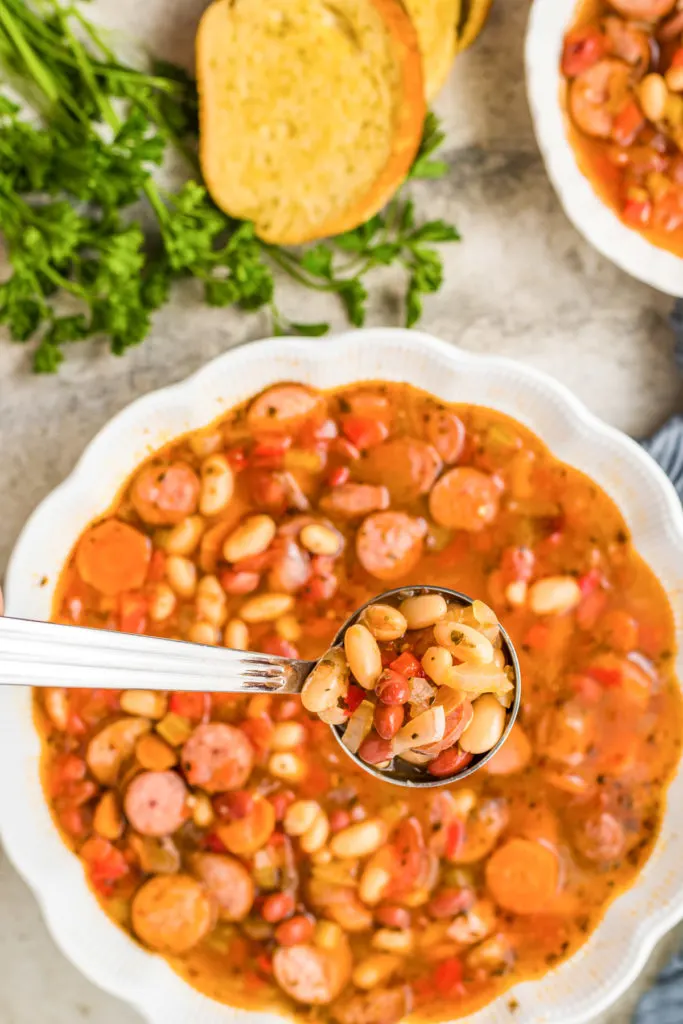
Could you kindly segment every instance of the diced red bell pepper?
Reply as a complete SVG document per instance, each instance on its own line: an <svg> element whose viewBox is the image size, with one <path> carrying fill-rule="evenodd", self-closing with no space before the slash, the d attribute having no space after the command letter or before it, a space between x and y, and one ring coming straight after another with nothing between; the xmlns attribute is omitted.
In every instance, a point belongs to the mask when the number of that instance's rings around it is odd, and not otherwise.
<svg viewBox="0 0 683 1024"><path fill-rule="evenodd" d="M279 657L296 659L300 656L298 650L294 644L287 640L278 636L270 636L263 640L261 645L263 653Z"/></svg>
<svg viewBox="0 0 683 1024"><path fill-rule="evenodd" d="M463 989L462 981L463 977L463 968L461 960L456 957L450 957L440 962L434 973L434 984L436 989L440 994L445 996L460 993Z"/></svg>
<svg viewBox="0 0 683 1024"><path fill-rule="evenodd" d="M617 668L610 668L598 666L592 666L586 670L588 675L605 687L610 688L614 688L620 686L623 678L621 670Z"/></svg>
<svg viewBox="0 0 683 1024"><path fill-rule="evenodd" d="M339 466L330 472L327 481L329 487L336 487L345 484L350 479L350 470L348 466Z"/></svg>
<svg viewBox="0 0 683 1024"><path fill-rule="evenodd" d="M620 146L630 146L646 123L646 119L640 108L635 101L631 101L615 116L612 128L612 137Z"/></svg>
<svg viewBox="0 0 683 1024"><path fill-rule="evenodd" d="M259 754L265 755L269 748L274 728L274 724L268 715L261 715L255 718L247 718L241 725L241 729L247 736Z"/></svg>
<svg viewBox="0 0 683 1024"><path fill-rule="evenodd" d="M454 820L449 823L446 830L446 834L445 855L448 860L454 859L464 837L465 825L461 820Z"/></svg>
<svg viewBox="0 0 683 1024"><path fill-rule="evenodd" d="M604 35L597 27L587 26L569 31L565 37L561 66L563 73L569 77L575 77L594 65L606 54L606 41Z"/></svg>
<svg viewBox="0 0 683 1024"><path fill-rule="evenodd" d="M533 649L540 650L546 647L549 643L551 632L549 627L545 623L537 622L532 625L524 637L523 644Z"/></svg>
<svg viewBox="0 0 683 1024"><path fill-rule="evenodd" d="M323 575L314 575L309 582L303 589L300 594L301 598L310 602L328 601L334 596L338 588L338 581L335 575L329 574Z"/></svg>
<svg viewBox="0 0 683 1024"><path fill-rule="evenodd" d="M518 581L529 582L533 574L535 562L534 552L528 547L515 546L506 548L502 555L500 568L505 584Z"/></svg>
<svg viewBox="0 0 683 1024"><path fill-rule="evenodd" d="M173 692L169 698L169 711L197 723L208 721L211 711L211 694L202 692Z"/></svg>
<svg viewBox="0 0 683 1024"><path fill-rule="evenodd" d="M601 584L603 580L603 575L599 569L593 567L589 572L578 578L578 585L583 596L587 596L597 589Z"/></svg>
<svg viewBox="0 0 683 1024"><path fill-rule="evenodd" d="M287 435L278 436L259 442L254 446L249 454L249 461L251 465L260 468L279 468L283 463L285 454L292 444L292 439Z"/></svg>
<svg viewBox="0 0 683 1024"><path fill-rule="evenodd" d="M345 700L346 707L351 715L357 709L365 698L365 690L361 687L354 684L350 684L348 690Z"/></svg>
<svg viewBox="0 0 683 1024"><path fill-rule="evenodd" d="M147 575L147 582L160 582L165 578L166 556L164 552L160 550L155 550L151 557Z"/></svg>
<svg viewBox="0 0 683 1024"><path fill-rule="evenodd" d="M670 67L679 67L683 66L683 48L678 48L674 53L671 59L670 63Z"/></svg>
<svg viewBox="0 0 683 1024"><path fill-rule="evenodd" d="M390 663L391 670L407 677L413 677L426 678L426 674L420 662L412 653L405 651L400 656Z"/></svg>
<svg viewBox="0 0 683 1024"><path fill-rule="evenodd" d="M129 874L130 867L123 853L110 842L100 837L92 837L85 842L80 851L80 855L87 865L88 874L93 885L102 895L110 895L117 881Z"/></svg>
<svg viewBox="0 0 683 1024"><path fill-rule="evenodd" d="M121 632L133 634L143 634L146 628L148 607L146 598L142 593L131 592L119 595L119 613L118 624Z"/></svg>
<svg viewBox="0 0 683 1024"><path fill-rule="evenodd" d="M343 433L347 438L357 449L364 450L379 444L389 436L389 428L383 421L372 418L352 415L344 415L341 422Z"/></svg>
<svg viewBox="0 0 683 1024"><path fill-rule="evenodd" d="M332 450L337 454L352 461L357 461L360 457L360 452L356 446L346 437L337 437L332 444Z"/></svg>
<svg viewBox="0 0 683 1024"><path fill-rule="evenodd" d="M636 199L632 198L627 198L622 211L622 215L625 222L636 227L649 226L652 215L652 203L649 198Z"/></svg>
<svg viewBox="0 0 683 1024"><path fill-rule="evenodd" d="M230 449L226 452L226 457L231 466L234 471L239 472L245 468L248 460L244 446L238 446Z"/></svg>

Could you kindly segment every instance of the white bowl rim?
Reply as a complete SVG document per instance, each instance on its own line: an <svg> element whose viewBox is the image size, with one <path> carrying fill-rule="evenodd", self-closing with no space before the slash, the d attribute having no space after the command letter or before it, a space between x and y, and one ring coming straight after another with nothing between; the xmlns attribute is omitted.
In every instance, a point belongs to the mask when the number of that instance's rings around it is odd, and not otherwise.
<svg viewBox="0 0 683 1024"><path fill-rule="evenodd" d="M49 533L51 543L62 512L73 514L102 472L103 464L123 442L132 451L131 428L160 412L172 414L176 437L188 428L179 424L193 401L200 405L191 428L211 422L219 413L206 414L206 398L222 379L226 390L234 390L240 369L264 387L283 378L309 380L316 371L332 374L337 384L373 379L404 380L401 364L411 364L410 382L438 394L447 370L455 380L467 379L467 389L458 400L471 401L472 386L502 386L500 403L489 402L506 412L505 402L522 403L516 417L534 429L533 402L547 406L558 434L550 449L560 458L585 470L612 493L624 487L622 511L647 495L647 530L642 523L640 534L627 514L636 547L665 544L656 567L664 580L671 569L683 590L683 512L674 488L655 462L632 440L591 414L569 390L542 372L509 359L469 353L421 332L379 328L348 332L325 341L274 338L237 347L209 363L186 380L139 398L111 419L88 446L70 476L43 501L30 517L12 553L6 579L8 614L34 616L40 582L25 573L35 545ZM41 796L36 804L35 780L24 777L34 771L39 739L25 716L31 702L16 703L17 687L7 687L0 694L0 773L13 784L0 787L0 834L9 858L35 893L55 942L83 973L102 988L130 1003L152 1024L204 1024L282 1022L280 1015L250 1014L217 1004L184 984L163 961L140 948L105 917L87 887L79 863L58 837ZM677 874L673 893L655 902L649 914L639 904L639 890L654 886L652 865L662 858L662 836L637 883L611 905L601 925L574 957L536 982L522 982L467 1020L471 1024L502 1024L510 1020L506 1001L516 998L525 1024L584 1024L609 1007L637 977L657 941L683 917L683 867ZM620 460L634 479L633 488L612 478L597 456L603 450L609 466ZM609 951L619 953L608 979L589 965L605 957L604 934L610 933ZM376 357L382 372L359 376L354 367ZM673 603L677 627L683 626L683 600ZM96 500L102 512L112 502L110 489ZM429 389L419 378L431 370L438 383ZM40 843L50 846L51 859L41 861ZM283 362L299 369L287 377L279 368ZM244 398L260 389L256 383L245 384ZM585 960L595 979L587 991ZM234 396L222 404L225 411L241 399ZM147 439L145 453L160 446ZM138 452L133 458L133 466L145 457ZM679 652L677 666L680 678L683 661ZM675 779L683 788L683 770ZM15 735L23 729L26 734L19 742ZM571 458L579 445L581 458Z"/></svg>
<svg viewBox="0 0 683 1024"><path fill-rule="evenodd" d="M652 244L635 230L629 229L600 198L589 181L580 170L567 135L565 117L560 100L562 78L560 64L563 37L576 12L577 0L533 0L529 15L525 46L527 96L536 137L549 177L567 216L581 234L605 257L633 277L672 296L683 297L683 259Z"/></svg>

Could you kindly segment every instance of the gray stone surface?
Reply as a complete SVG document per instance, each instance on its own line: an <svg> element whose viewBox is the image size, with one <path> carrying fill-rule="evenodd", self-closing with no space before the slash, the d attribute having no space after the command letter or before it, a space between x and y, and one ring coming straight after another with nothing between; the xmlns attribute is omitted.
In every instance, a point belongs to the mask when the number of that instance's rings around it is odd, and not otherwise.
<svg viewBox="0 0 683 1024"><path fill-rule="evenodd" d="M637 436L651 431L681 405L681 388L671 360L672 340L666 322L670 301L626 277L589 248L568 223L548 183L534 140L523 91L522 42L528 0L498 0L484 38L459 61L438 106L448 129L448 158L452 169L446 180L417 188L418 205L426 214L454 219L463 233L463 244L447 249L446 288L427 304L424 328L470 350L504 354L534 365L565 381L597 415ZM28 373L27 352L0 337L0 576L21 526L36 503L66 476L92 436L112 415L141 393L182 378L219 352L267 333L266 319L202 308L192 288L185 288L157 318L151 339L119 361L93 346L74 347L59 378L35 378ZM0 1023L5 1024L79 1024L133 1024L140 1021L134 1012L93 987L61 956L48 935L32 896L0 853ZM134 32L161 55L190 62L194 27L205 0L95 0L93 7L102 21L122 31ZM334 303L284 284L283 307L293 316L344 323ZM370 323L398 323L395 277L379 276ZM629 994L601 1024L626 1024L635 994ZM680 935L667 939L639 984L644 984Z"/></svg>

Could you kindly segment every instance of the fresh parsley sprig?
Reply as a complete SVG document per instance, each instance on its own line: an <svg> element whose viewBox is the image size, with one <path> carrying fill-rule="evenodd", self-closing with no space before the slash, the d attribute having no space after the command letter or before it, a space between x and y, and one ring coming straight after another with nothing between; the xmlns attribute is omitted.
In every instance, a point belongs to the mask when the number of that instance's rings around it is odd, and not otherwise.
<svg viewBox="0 0 683 1024"><path fill-rule="evenodd" d="M329 325L289 322L275 304L275 267L307 287L337 294L352 325L362 326L366 313L368 273L380 266L399 265L406 270L406 324L413 325L421 315L422 297L442 286L442 261L433 244L458 240L457 230L439 220L416 225L413 201L401 191L384 211L354 231L303 249L278 248L259 241L251 224L231 218L215 207L200 181L196 157L197 99L195 83L178 67L157 61L147 73L122 64L75 2L66 4L56 0L0 0L0 62L12 87L24 98L28 116L8 96L0 94L0 226L13 273L0 287L0 318L16 341L37 341L33 366L37 372L55 372L63 360L63 345L95 336L106 338L115 355L143 341L150 329L152 313L167 301L174 280L191 277L202 282L207 304L253 310L270 307L276 332L320 336ZM162 190L154 178L170 144L185 154L196 176L175 192ZM444 139L431 113L410 178L442 176L447 167L432 157ZM155 216L156 230L145 230L131 215L131 208L143 199Z"/></svg>

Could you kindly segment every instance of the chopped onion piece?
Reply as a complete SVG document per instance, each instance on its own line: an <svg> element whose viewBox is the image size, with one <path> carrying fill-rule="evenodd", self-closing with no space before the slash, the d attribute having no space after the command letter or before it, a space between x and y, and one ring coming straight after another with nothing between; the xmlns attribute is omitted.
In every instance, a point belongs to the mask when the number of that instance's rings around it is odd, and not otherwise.
<svg viewBox="0 0 683 1024"><path fill-rule="evenodd" d="M414 711L418 713L427 709L431 704L436 692L435 688L427 679L420 677L413 677L409 678L410 692L409 702Z"/></svg>
<svg viewBox="0 0 683 1024"><path fill-rule="evenodd" d="M485 693L491 693L495 695L504 695L514 691L514 685L507 676L505 671L492 664L483 666L472 664L461 664L452 667L441 681L446 685L464 691L469 699Z"/></svg>
<svg viewBox="0 0 683 1024"><path fill-rule="evenodd" d="M435 758L436 754L426 754L417 750L408 750L398 755L400 759L417 766L423 767Z"/></svg>
<svg viewBox="0 0 683 1024"><path fill-rule="evenodd" d="M400 754L404 751L442 740L445 730L446 718L443 706L437 705L418 715L403 726L397 733L391 742L391 747L394 754Z"/></svg>
<svg viewBox="0 0 683 1024"><path fill-rule="evenodd" d="M342 737L342 742L352 754L357 753L363 741L369 733L372 727L375 707L373 703L364 699L348 720L348 725Z"/></svg>

